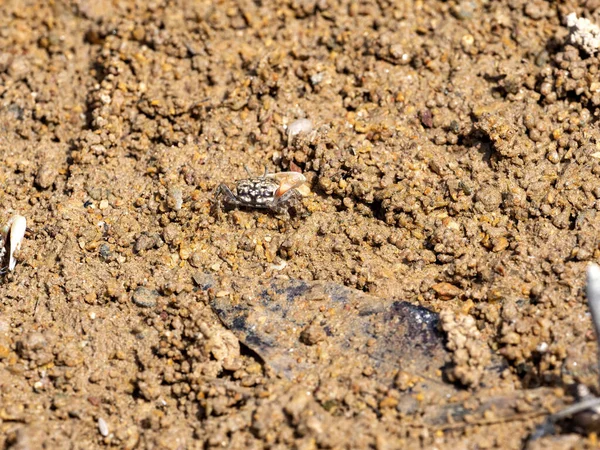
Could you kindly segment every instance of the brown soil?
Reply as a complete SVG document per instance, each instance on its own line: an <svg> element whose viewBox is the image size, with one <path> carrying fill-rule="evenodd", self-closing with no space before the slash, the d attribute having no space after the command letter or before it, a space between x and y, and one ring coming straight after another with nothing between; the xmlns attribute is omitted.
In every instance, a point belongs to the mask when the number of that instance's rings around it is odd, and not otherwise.
<svg viewBox="0 0 600 450"><path fill-rule="evenodd" d="M556 405L569 403L576 382L597 389L596 345L583 290L586 264L600 259L599 59L568 44L564 17L573 11L600 23L599 1L421 1L349 0L231 1L7 0L0 5L0 213L2 223L16 213L27 216L29 229L17 267L0 284L0 448L299 448L519 448ZM392 385L374 383L372 368L332 372L290 378L274 371L218 319L210 300L220 293L198 288L205 273L224 285L239 280L293 279L332 282L369 293L370 298L403 300L439 312L449 355L439 379L453 394L411 391L413 384L401 371ZM214 188L246 177L244 164L254 171L289 171L294 162L308 178L312 192L289 218L258 210L210 211ZM564 432L533 443L536 448L594 446L594 438ZM301 344L326 351L327 340L322 329L304 329ZM314 131L289 137L286 127L299 118L311 119ZM449 404L473 411L450 419ZM421 403L436 408L430 415L415 413ZM352 366L352 352L343 359Z"/></svg>

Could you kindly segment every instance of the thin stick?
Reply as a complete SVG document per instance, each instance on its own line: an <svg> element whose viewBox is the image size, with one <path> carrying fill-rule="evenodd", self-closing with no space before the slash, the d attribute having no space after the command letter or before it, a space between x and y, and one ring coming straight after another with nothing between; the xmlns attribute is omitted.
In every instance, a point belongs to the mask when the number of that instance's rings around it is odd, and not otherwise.
<svg viewBox="0 0 600 450"><path fill-rule="evenodd" d="M587 276L586 291L588 303L592 318L593 325L596 333L597 343L597 347L599 354L598 360L599 368L599 376L600 374L600 267L596 264L592 263L587 268Z"/></svg>
<svg viewBox="0 0 600 450"><path fill-rule="evenodd" d="M567 407L556 413L551 416L551 421L555 422L559 420L573 415L582 411L600 406L600 398L596 397L593 397L588 399L578 402Z"/></svg>
<svg viewBox="0 0 600 450"><path fill-rule="evenodd" d="M587 267L586 294L594 328L596 333L598 355L599 373L600 375L600 267L596 264L592 263ZM591 397L577 402L548 417L544 423L528 438L528 444L544 436L554 433L553 424L564 418L570 417L580 412L597 408L600 404L600 398L596 397Z"/></svg>

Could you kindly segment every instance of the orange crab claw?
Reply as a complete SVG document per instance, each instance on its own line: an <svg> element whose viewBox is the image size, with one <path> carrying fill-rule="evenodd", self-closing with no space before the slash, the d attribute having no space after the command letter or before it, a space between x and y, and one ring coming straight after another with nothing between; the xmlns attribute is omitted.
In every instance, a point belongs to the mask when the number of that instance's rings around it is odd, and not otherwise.
<svg viewBox="0 0 600 450"><path fill-rule="evenodd" d="M296 189L301 187L306 182L306 178L302 173L294 172L279 172L277 173L269 174L265 177L271 178L275 180L279 183L279 186L275 193L275 197L279 197L284 194L291 189Z"/></svg>

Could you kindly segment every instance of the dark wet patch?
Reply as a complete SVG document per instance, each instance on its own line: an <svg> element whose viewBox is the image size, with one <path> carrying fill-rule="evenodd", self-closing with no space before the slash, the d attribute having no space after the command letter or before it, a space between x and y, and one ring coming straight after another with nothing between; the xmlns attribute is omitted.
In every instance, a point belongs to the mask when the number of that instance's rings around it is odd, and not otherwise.
<svg viewBox="0 0 600 450"><path fill-rule="evenodd" d="M333 283L313 282L291 280L243 281L235 281L234 295L217 297L211 301L211 305L221 320L242 342L253 350L276 372L292 379L311 373L335 372L350 367L372 371L371 377L389 385L400 370L425 378L439 378L440 371L447 359L443 336L438 332L436 314L424 308L405 302L374 297L357 290ZM312 324L318 324L324 336L314 345L307 345L299 336ZM260 298L258 302L246 305L241 298Z"/></svg>

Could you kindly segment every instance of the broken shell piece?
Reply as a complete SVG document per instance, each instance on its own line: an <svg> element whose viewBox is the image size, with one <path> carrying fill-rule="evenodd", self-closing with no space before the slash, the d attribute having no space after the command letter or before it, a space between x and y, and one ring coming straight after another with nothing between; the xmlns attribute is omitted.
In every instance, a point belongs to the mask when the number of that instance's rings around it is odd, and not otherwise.
<svg viewBox="0 0 600 450"><path fill-rule="evenodd" d="M308 133L313 130L313 125L310 119L303 118L294 121L288 126L287 131L288 137L292 137L302 133Z"/></svg>
<svg viewBox="0 0 600 450"><path fill-rule="evenodd" d="M15 215L3 226L1 231L2 235L2 240L4 245L0 253L0 254L5 255L8 250L8 270L13 271L16 265L17 260L16 260L15 255L20 250L26 229L26 218L19 215Z"/></svg>
<svg viewBox="0 0 600 450"><path fill-rule="evenodd" d="M296 172L279 172L277 173L267 174L266 177L271 178L275 180L279 183L279 187L276 193L276 196L280 196L291 189L296 189L303 196L307 196L310 192L310 190L306 184L306 177L302 173Z"/></svg>
<svg viewBox="0 0 600 450"><path fill-rule="evenodd" d="M296 120L290 124L287 128L287 146L289 147L294 137L300 134L306 134L310 133L313 129L313 124L311 120L305 118Z"/></svg>

